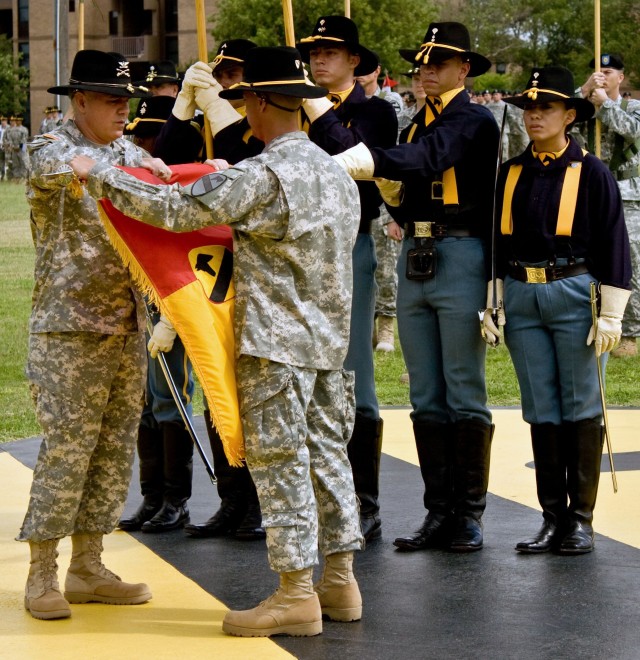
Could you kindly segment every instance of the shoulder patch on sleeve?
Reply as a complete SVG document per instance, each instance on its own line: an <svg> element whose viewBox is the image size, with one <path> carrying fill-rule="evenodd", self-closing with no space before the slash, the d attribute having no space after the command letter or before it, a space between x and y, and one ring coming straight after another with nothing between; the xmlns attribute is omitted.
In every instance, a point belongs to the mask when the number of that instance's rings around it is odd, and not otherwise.
<svg viewBox="0 0 640 660"><path fill-rule="evenodd" d="M227 177L222 172L213 172L215 173L207 174L199 179L192 184L191 193L192 196L197 197L202 196L218 188L227 181Z"/></svg>

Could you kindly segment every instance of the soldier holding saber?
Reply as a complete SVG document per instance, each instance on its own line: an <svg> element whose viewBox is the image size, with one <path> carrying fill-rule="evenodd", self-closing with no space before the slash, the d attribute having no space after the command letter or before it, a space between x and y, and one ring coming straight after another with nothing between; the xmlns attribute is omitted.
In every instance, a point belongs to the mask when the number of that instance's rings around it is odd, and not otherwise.
<svg viewBox="0 0 640 660"><path fill-rule="evenodd" d="M504 279L505 340L514 364L521 391L523 418L530 424L539 502L543 511L543 525L535 535L517 544L516 551L531 554L553 551L568 555L587 553L594 549L593 516L599 480L603 441L602 411L596 355L603 362L621 338L623 313L630 294L631 262L620 194L613 176L599 159L581 149L569 132L574 123L588 120L595 111L589 100L573 97L574 83L571 72L561 67L534 68L524 94L504 100L524 109L524 121L531 143L521 155L507 162L501 169L498 182L497 290L501 291ZM590 288L594 280L600 284L600 309L595 323L592 319ZM488 340L500 334L489 313L484 314L484 330Z"/></svg>

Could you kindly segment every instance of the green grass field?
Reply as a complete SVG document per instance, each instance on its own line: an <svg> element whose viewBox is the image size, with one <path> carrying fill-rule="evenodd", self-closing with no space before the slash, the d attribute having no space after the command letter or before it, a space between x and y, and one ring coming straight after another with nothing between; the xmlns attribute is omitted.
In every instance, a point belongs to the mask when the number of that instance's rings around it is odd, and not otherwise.
<svg viewBox="0 0 640 660"><path fill-rule="evenodd" d="M0 442L32 436L39 432L35 418L24 373L27 344L27 328L30 306L34 255L29 226L29 212L24 193L24 186L2 181L0 185L0 335ZM487 384L491 406L519 406L519 393L515 374L506 348L501 346L495 350L489 350L487 356ZM640 383L637 377L640 357L623 359L610 359L607 371L608 403L613 406L640 406ZM408 385L401 383L399 378L405 369L400 350L397 346L395 352L387 354L376 354L376 382L380 404L384 406L409 406ZM199 413L202 409L202 396L199 387L193 408Z"/></svg>

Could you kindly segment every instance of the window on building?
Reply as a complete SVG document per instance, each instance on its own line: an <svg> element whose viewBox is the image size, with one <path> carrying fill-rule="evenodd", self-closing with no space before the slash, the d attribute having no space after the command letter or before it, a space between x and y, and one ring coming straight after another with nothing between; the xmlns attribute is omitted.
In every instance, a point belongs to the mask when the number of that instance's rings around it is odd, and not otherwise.
<svg viewBox="0 0 640 660"><path fill-rule="evenodd" d="M165 33L178 33L178 5L177 0L166 0L165 5Z"/></svg>
<svg viewBox="0 0 640 660"><path fill-rule="evenodd" d="M19 0L18 5L18 38L23 39L29 39L29 5L28 0Z"/></svg>

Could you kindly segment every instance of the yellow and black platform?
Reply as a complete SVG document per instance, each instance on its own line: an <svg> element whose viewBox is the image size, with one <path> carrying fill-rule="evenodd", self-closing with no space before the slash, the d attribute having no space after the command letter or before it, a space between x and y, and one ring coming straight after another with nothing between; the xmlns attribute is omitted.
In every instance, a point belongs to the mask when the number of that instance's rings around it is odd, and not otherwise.
<svg viewBox="0 0 640 660"><path fill-rule="evenodd" d="M0 657L19 660L128 659L244 659L299 658L304 660L417 658L423 660L507 659L532 660L594 659L639 660L640 648L640 410L610 410L619 493L613 494L608 460L605 454L594 524L597 532L596 551L584 556L518 555L513 545L538 529L540 522L528 429L517 409L494 410L496 433L493 441L490 492L485 518L485 549L465 555L436 551L401 553L394 550L392 539L415 529L423 521L422 487L407 409L386 409L381 484L383 536L357 555L355 569L365 603L362 622L345 624L325 622L322 636L308 638L244 639L224 636L220 624L227 608L251 608L274 590L277 578L268 568L265 544L227 539L191 539L180 530L159 535L116 532L105 538L105 564L126 580L147 582L155 595L149 603L137 606L73 605L70 620L36 621L23 608L23 593L28 567L28 546L14 541L26 509L31 473L41 439L33 438L0 445L0 477L2 504L0 519ZM196 456L193 494L190 503L192 521L203 522L217 507L220 499ZM67 538L60 544L60 577L63 581L71 547ZM140 502L137 480L134 476L126 511L131 513ZM196 424L200 437L207 441L201 417Z"/></svg>

